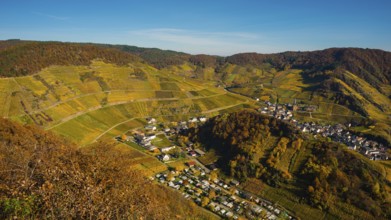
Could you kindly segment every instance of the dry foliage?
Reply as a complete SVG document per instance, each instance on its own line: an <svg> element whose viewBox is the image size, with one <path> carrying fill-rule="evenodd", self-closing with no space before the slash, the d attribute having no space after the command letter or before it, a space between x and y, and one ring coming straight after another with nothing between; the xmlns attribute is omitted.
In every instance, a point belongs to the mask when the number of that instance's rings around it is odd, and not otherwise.
<svg viewBox="0 0 391 220"><path fill-rule="evenodd" d="M64 140L33 126L22 126L0 118L0 219L21 218L92 219L162 219L185 218L190 215L203 218L194 204L190 204L187 200L183 200L181 196L162 187L152 183L138 171L131 170L127 164L132 156L116 150L113 145L101 142L91 147L79 149L74 145Z"/></svg>

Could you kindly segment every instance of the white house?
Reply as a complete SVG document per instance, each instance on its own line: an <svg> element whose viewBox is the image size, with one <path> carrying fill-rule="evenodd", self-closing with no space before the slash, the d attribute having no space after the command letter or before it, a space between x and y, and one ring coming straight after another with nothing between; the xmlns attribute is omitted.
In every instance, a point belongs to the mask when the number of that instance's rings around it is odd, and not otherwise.
<svg viewBox="0 0 391 220"><path fill-rule="evenodd" d="M157 129L156 126L152 125L148 125L144 127L146 128L144 129L154 131Z"/></svg>
<svg viewBox="0 0 391 220"><path fill-rule="evenodd" d="M199 120L201 122L206 122L207 120L207 118L205 117L200 117Z"/></svg>
<svg viewBox="0 0 391 220"><path fill-rule="evenodd" d="M176 148L176 146L172 146L168 147L165 147L160 149L162 153L163 152L167 152Z"/></svg>
<svg viewBox="0 0 391 220"><path fill-rule="evenodd" d="M155 118L147 118L148 124L155 124L157 121Z"/></svg>
<svg viewBox="0 0 391 220"><path fill-rule="evenodd" d="M170 160L170 156L167 154L166 154L162 156L162 161L166 161Z"/></svg>

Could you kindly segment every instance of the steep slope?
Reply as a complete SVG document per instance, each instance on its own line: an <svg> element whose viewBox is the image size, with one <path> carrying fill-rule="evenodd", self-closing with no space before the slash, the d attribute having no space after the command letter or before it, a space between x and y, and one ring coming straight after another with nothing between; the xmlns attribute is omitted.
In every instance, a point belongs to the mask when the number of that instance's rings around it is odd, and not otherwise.
<svg viewBox="0 0 391 220"><path fill-rule="evenodd" d="M221 156L218 162L224 171L229 175L244 181L254 178L261 180L273 190L285 191L292 195L293 201L298 199L324 211L330 218L353 219L359 218L370 219L380 218L387 219L391 216L390 201L390 179L387 179L387 174L381 166L354 152L348 150L341 145L331 142L327 142L320 140L313 140L299 133L286 123L260 114L252 111L243 111L229 114L221 115L211 119L204 125L188 134L193 141L197 141L206 148L213 149ZM252 186L252 192L263 196L263 186ZM286 202L292 198L284 197L278 197L279 204L290 204ZM307 219L305 212L298 211L297 214L301 217Z"/></svg>
<svg viewBox="0 0 391 220"><path fill-rule="evenodd" d="M143 176L141 172L128 168L132 155L107 143L99 143L88 148L78 149L75 145L33 126L23 126L0 118L0 219L44 219L48 218L65 219L160 219L187 219L189 215L195 218L206 219L211 218L180 195L167 189L154 184Z"/></svg>
<svg viewBox="0 0 391 220"><path fill-rule="evenodd" d="M227 58L227 62L234 66L231 72L226 64L223 69L222 79L229 85L234 86L231 90L253 97L271 97L273 101L292 102L296 99L300 102L317 105L319 110L315 113L321 114L315 118L333 121L349 122L355 124L371 124L377 128L367 129L366 133L376 135L390 143L391 139L389 131L391 127L391 53L386 51L354 48L334 48L325 50L310 52L289 52L269 55L259 54L238 54ZM329 106L335 106L335 109L339 109L343 106L348 108L353 113L343 114L338 111L329 111ZM354 112L360 114L365 120L360 119Z"/></svg>
<svg viewBox="0 0 391 220"><path fill-rule="evenodd" d="M0 115L25 123L38 125L56 132L72 139L82 146L100 139L110 139L126 131L143 125L142 119L146 117L158 117L161 121L172 120L180 120L196 115L203 115L216 114L221 111L251 103L247 98L231 94L206 82L179 77L166 70L159 70L143 62L134 62L121 66L94 60L88 65L51 66L33 75L21 77L0 78Z"/></svg>
<svg viewBox="0 0 391 220"><path fill-rule="evenodd" d="M354 73L358 76L375 85L386 84L390 84L391 80L391 53L380 50L353 48L333 48L325 50L310 52L288 52L277 54L239 54L228 57L227 62L239 65L245 65L249 64L256 65L261 65L265 63L268 63L275 67L282 69L288 67L298 69L302 69L311 76L318 74L325 74L327 70L332 70L343 69Z"/></svg>

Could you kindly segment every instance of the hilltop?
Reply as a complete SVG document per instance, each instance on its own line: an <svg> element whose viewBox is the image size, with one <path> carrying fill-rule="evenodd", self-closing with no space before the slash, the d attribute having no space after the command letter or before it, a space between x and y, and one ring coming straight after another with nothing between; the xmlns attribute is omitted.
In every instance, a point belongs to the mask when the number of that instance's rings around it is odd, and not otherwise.
<svg viewBox="0 0 391 220"><path fill-rule="evenodd" d="M62 43L58 42L23 42L13 41L9 42L5 41L0 48L0 75L6 77L30 75L31 74L36 73L46 67L53 65L88 65L93 59L99 59L111 63L122 65L139 60L139 57L113 49L105 48L89 44Z"/></svg>

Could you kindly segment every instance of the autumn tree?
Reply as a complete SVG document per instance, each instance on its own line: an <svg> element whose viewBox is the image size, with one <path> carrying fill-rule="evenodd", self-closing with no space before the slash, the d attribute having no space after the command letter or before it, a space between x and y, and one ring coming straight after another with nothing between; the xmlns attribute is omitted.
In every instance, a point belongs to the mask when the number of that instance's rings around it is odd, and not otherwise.
<svg viewBox="0 0 391 220"><path fill-rule="evenodd" d="M210 201L211 200L207 197L203 197L201 200L201 206L204 207L208 205Z"/></svg>
<svg viewBox="0 0 391 220"><path fill-rule="evenodd" d="M214 199L216 197L216 193L215 190L212 189L210 190L208 195L209 199Z"/></svg>
<svg viewBox="0 0 391 220"><path fill-rule="evenodd" d="M172 181L175 177L173 173L171 172L170 171L167 175L167 179L168 181Z"/></svg>
<svg viewBox="0 0 391 220"><path fill-rule="evenodd" d="M125 134L124 133L121 137L122 142L123 141L126 141L127 139L127 135Z"/></svg>
<svg viewBox="0 0 391 220"><path fill-rule="evenodd" d="M178 193L167 190L163 187L151 183L142 172L129 168L132 158L132 152L125 149L118 149L115 143L99 142L91 146L80 148L69 142L37 127L31 126L23 126L0 118L0 213L0 219L46 219L50 218L63 219L174 219L178 216L199 216L195 218L206 218L204 214L194 207Z"/></svg>
<svg viewBox="0 0 391 220"><path fill-rule="evenodd" d="M211 181L214 181L218 179L218 175L216 170L214 170L210 172L210 176L209 176Z"/></svg>

